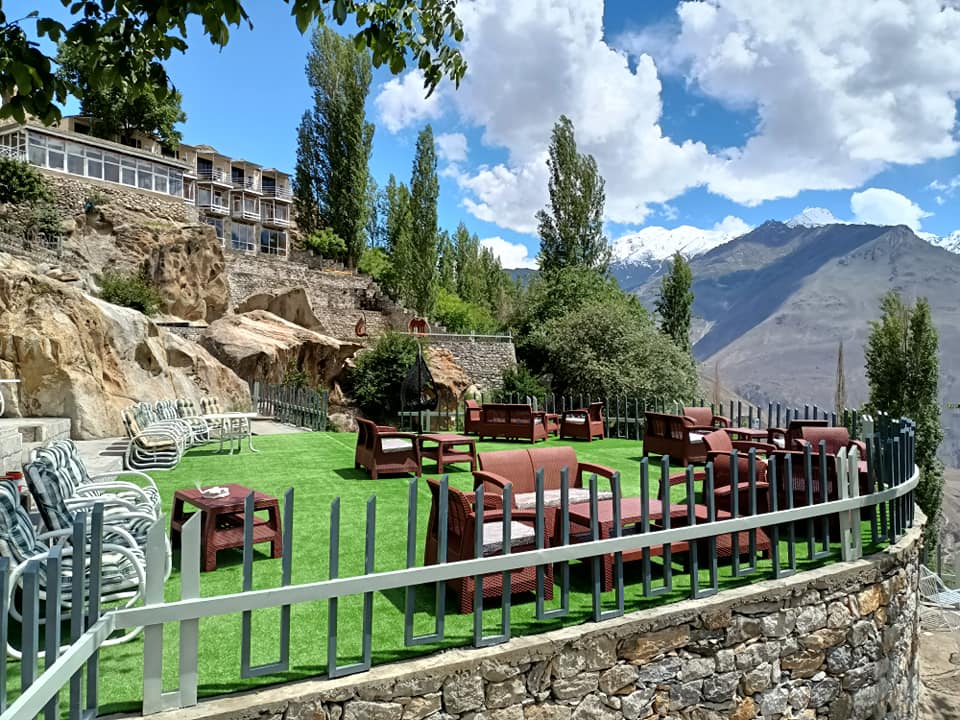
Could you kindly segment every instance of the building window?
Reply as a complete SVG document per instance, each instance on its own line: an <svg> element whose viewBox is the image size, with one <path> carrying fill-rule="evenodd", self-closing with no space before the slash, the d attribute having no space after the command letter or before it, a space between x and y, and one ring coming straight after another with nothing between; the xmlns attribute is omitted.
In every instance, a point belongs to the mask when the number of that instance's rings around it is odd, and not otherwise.
<svg viewBox="0 0 960 720"><path fill-rule="evenodd" d="M260 234L260 252L266 254L286 256L286 233L282 231L263 229Z"/></svg>
<svg viewBox="0 0 960 720"><path fill-rule="evenodd" d="M100 150L86 149L87 165L87 175L92 178L103 179L103 154Z"/></svg>
<svg viewBox="0 0 960 720"><path fill-rule="evenodd" d="M242 251L252 251L255 249L254 238L254 226L246 224L233 222L231 226L231 246L233 250Z"/></svg>
<svg viewBox="0 0 960 720"><path fill-rule="evenodd" d="M225 224L223 218L213 217L209 217L204 218L206 223L214 228L216 236L221 242L222 245L225 238Z"/></svg>
<svg viewBox="0 0 960 720"><path fill-rule="evenodd" d="M67 151L67 171L73 174L84 175L84 148L80 145L72 143L67 143L66 147Z"/></svg>
<svg viewBox="0 0 960 720"><path fill-rule="evenodd" d="M65 155L65 145L64 141L50 138L47 142L48 157L47 162L49 168L62 171L64 169Z"/></svg>
<svg viewBox="0 0 960 720"><path fill-rule="evenodd" d="M104 153L104 179L111 182L120 183L120 157L117 153Z"/></svg>

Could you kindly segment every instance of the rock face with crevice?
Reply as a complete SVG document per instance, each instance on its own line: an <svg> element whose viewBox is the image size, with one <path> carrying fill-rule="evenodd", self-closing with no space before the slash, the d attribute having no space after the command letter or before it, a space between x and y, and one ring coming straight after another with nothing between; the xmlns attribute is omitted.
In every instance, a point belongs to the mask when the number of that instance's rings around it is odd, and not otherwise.
<svg viewBox="0 0 960 720"><path fill-rule="evenodd" d="M324 328L314 313L312 305L304 287L284 287L252 294L237 306L236 312L241 314L254 310L264 310L287 321L317 332L324 333Z"/></svg>
<svg viewBox="0 0 960 720"><path fill-rule="evenodd" d="M212 323L201 336L201 344L223 363L232 369L241 377L248 380L260 380L271 384L282 382L287 368L293 366L305 372L309 385L327 387L342 373L346 360L362 347L357 343L342 341L305 328L264 310L253 310L248 312L225 316Z"/></svg>
<svg viewBox="0 0 960 720"><path fill-rule="evenodd" d="M139 312L106 303L64 283L31 272L30 266L0 253L0 363L5 371L20 379L18 413L27 416L70 417L73 437L80 439L123 435L120 410L134 402L183 397L197 401L205 395L216 396L225 408L249 408L250 398L247 384L198 345L165 331Z"/></svg>

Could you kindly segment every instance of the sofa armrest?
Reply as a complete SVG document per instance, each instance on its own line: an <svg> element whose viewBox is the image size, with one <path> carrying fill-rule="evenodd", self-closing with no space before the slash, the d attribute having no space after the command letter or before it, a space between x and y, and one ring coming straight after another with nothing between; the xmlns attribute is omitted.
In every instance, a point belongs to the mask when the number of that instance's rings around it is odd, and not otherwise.
<svg viewBox="0 0 960 720"><path fill-rule="evenodd" d="M730 441L734 448L740 452L745 454L751 449L755 449L758 454L770 454L777 450L776 446L771 443L757 441L743 440Z"/></svg>
<svg viewBox="0 0 960 720"><path fill-rule="evenodd" d="M503 504L503 492L509 481L505 478L494 473L483 471L474 471L474 491L483 484L484 488L484 507L502 508Z"/></svg>
<svg viewBox="0 0 960 720"><path fill-rule="evenodd" d="M376 427L378 432L382 433L389 432L396 432L398 427L386 425L377 425Z"/></svg>
<svg viewBox="0 0 960 720"><path fill-rule="evenodd" d="M849 446L856 447L859 451L861 459L866 459L866 445L864 441L856 440L850 440Z"/></svg>
<svg viewBox="0 0 960 720"><path fill-rule="evenodd" d="M712 423L714 427L721 428L732 427L732 421L728 417L720 415L713 415L712 419Z"/></svg>
<svg viewBox="0 0 960 720"><path fill-rule="evenodd" d="M577 476L578 486L582 487L582 481L583 475L595 474L610 480L616 471L611 468L597 464L580 462L578 465L578 471Z"/></svg>

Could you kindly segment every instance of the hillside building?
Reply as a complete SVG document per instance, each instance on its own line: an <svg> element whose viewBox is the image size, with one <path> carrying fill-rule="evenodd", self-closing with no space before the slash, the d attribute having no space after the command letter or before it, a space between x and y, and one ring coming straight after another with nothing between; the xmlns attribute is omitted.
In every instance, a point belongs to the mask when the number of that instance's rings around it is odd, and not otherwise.
<svg viewBox="0 0 960 720"><path fill-rule="evenodd" d="M262 254L287 259L290 251L290 231L294 228L291 179L289 174L245 160L223 155L209 145L180 145L175 151L165 148L153 138L142 133L134 133L118 142L92 137L89 118L72 115L49 127L31 122L0 124L0 156L27 161L43 171L79 177L94 184L104 183L179 200L196 209L199 221L211 225L225 250L255 255Z"/></svg>

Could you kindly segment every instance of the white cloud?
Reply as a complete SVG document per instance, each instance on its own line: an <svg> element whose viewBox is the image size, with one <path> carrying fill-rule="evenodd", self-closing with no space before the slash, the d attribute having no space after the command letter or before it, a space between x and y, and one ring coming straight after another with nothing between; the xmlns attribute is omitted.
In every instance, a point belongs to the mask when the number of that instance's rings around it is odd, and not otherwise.
<svg viewBox="0 0 960 720"><path fill-rule="evenodd" d="M869 188L861 192L852 193L850 201L851 209L857 222L878 225L905 225L917 231L921 225L921 219L930 215L908 198L901 194L888 189L878 188Z"/></svg>
<svg viewBox="0 0 960 720"><path fill-rule="evenodd" d="M481 240L479 245L490 249L496 257L500 258L501 266L506 269L525 268L536 269L538 265L536 257L530 257L528 248L520 243L512 243L498 236Z"/></svg>
<svg viewBox="0 0 960 720"><path fill-rule="evenodd" d="M704 93L730 106L756 112L756 131L743 146L725 149L708 180L709 189L746 205L811 189L855 188L891 163L914 164L955 154L959 146L952 133L956 123L956 98L960 90L960 54L956 40L960 32L960 11L937 0L887 0L833 3L827 13L821 3L748 0L682 3L677 7L681 30L669 50L663 67L675 67L682 61L687 78ZM653 52L664 46L650 45Z"/></svg>
<svg viewBox="0 0 960 720"><path fill-rule="evenodd" d="M375 101L386 128L393 132L455 110L461 122L481 129L482 145L503 150L503 159L480 167L462 166L450 171L464 194L463 206L477 217L520 232L533 232L536 212L547 203L547 169L544 162L553 125L562 112L573 120L580 151L593 154L606 181L606 221L622 224L642 225L652 211L698 185L747 206L809 190L855 189L892 164L915 164L955 154L960 145L952 133L957 121L955 101L960 94L960 9L939 0L882 0L833 3L827 13L822 3L755 0L680 2L674 19L607 42L603 26L604 0L461 0L457 8L466 33L461 49L470 68L457 91L440 88L438 97L424 101L419 74L386 82ZM660 72L683 74L691 107L698 102L697 94L744 112L746 141L711 153L701 141L673 139L663 133Z"/></svg>
<svg viewBox="0 0 960 720"><path fill-rule="evenodd" d="M461 133L445 133L435 136L435 142L437 149L439 158L452 163L462 162L467 159L468 149L468 145L466 137Z"/></svg>
<svg viewBox="0 0 960 720"><path fill-rule="evenodd" d="M735 237L737 237L746 233L753 229L751 225L747 223L739 217L728 215L714 225L712 231Z"/></svg>
<svg viewBox="0 0 960 720"><path fill-rule="evenodd" d="M374 101L380 120L390 133L395 133L407 127L440 117L443 112L441 101L443 89L438 89L428 99L423 85L424 81L422 71L412 70L401 76L390 79L381 88Z"/></svg>

